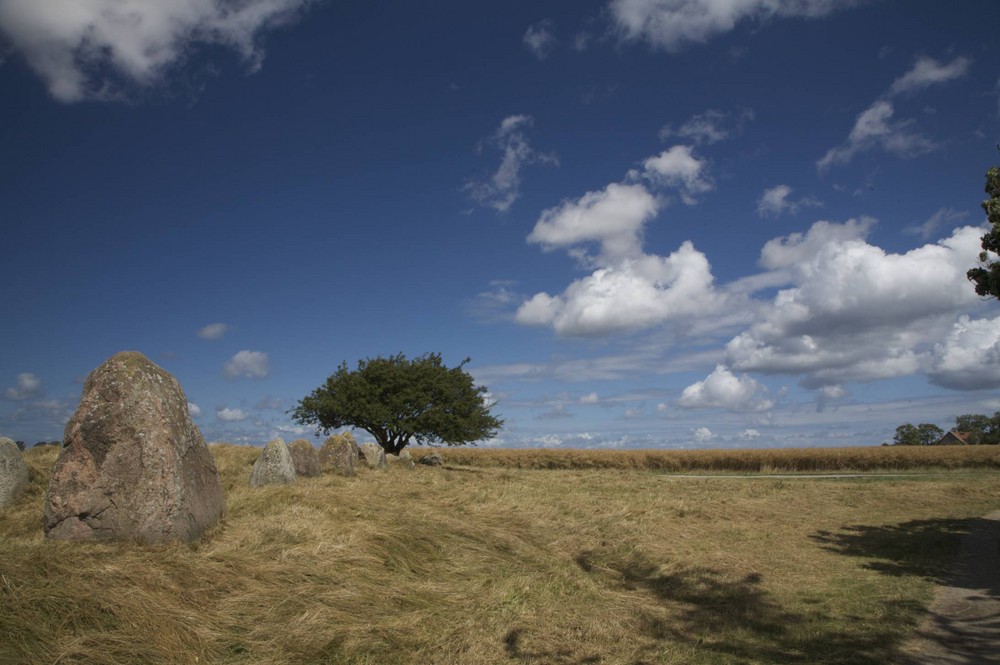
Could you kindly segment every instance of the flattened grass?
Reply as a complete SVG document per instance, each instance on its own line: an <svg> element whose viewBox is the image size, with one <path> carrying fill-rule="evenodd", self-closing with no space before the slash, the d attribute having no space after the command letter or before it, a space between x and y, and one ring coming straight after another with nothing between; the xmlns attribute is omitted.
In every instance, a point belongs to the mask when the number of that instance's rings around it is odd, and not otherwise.
<svg viewBox="0 0 1000 665"><path fill-rule="evenodd" d="M224 521L196 545L69 544L45 541L41 527L42 500L56 449L28 451L33 482L26 496L0 516L0 663L613 663L885 663L914 625L949 557L976 517L1000 506L1000 474L913 481L674 480L652 473L615 470L569 470L561 473L512 469L425 468L366 471L356 478L324 476L288 486L251 489L245 484L258 449L213 445L226 490L228 511Z"/></svg>

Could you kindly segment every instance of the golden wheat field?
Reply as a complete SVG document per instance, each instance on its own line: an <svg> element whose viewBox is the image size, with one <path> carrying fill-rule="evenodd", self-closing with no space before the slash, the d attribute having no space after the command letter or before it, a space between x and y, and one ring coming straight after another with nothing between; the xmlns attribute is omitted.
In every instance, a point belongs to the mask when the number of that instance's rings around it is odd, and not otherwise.
<svg viewBox="0 0 1000 665"><path fill-rule="evenodd" d="M1000 508L1000 476L994 451L943 452L902 466L897 448L855 452L871 469L950 468L901 477L818 480L751 478L698 479L659 473L668 458L684 469L703 469L680 455L641 452L583 453L559 470L547 470L556 458L546 451L444 450L445 467L363 471L355 479L328 475L291 484L251 490L246 481L259 448L212 445L227 495L227 517L197 545L74 544L44 540L40 521L48 471L58 450L35 448L24 454L31 468L31 489L0 516L0 663L259 663L263 664L590 663L888 663L917 622L963 533L984 513ZM756 458L756 469L784 470L779 451ZM849 453L823 450L821 470ZM697 453L703 461L734 453Z"/></svg>

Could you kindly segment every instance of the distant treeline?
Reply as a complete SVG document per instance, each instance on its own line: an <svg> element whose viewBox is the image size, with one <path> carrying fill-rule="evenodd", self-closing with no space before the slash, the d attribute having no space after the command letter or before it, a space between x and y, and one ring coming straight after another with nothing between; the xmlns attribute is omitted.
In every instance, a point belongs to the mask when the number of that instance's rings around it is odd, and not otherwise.
<svg viewBox="0 0 1000 665"><path fill-rule="evenodd" d="M945 441L956 444L981 445L993 445L1000 444L1000 412L995 412L992 417L980 414L965 414L957 417L955 426L949 431L955 436L950 438ZM936 425L928 423L922 423L917 426L907 423L897 427L893 441L893 445L933 445L943 442L946 432Z"/></svg>

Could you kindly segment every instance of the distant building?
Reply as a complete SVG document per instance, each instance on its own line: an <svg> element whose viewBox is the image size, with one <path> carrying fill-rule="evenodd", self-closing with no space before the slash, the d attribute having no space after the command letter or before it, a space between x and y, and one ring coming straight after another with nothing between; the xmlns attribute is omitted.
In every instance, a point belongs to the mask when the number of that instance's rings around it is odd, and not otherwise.
<svg viewBox="0 0 1000 665"><path fill-rule="evenodd" d="M951 430L944 435L936 445L970 445L969 437L971 436L971 432L963 432L955 430Z"/></svg>

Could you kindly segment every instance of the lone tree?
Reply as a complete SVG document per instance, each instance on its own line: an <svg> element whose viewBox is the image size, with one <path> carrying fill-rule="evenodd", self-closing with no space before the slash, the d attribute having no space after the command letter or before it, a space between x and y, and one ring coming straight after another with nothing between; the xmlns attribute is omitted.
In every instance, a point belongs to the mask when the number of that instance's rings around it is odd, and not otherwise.
<svg viewBox="0 0 1000 665"><path fill-rule="evenodd" d="M982 237L981 246L983 251L979 255L980 267L972 269L967 272L967 278L975 284L976 293L981 296L989 296L1000 300L1000 261L990 260L990 254L996 255L1000 253L1000 168L994 166L987 171L986 178L985 191L990 197L981 203L992 228Z"/></svg>
<svg viewBox="0 0 1000 665"><path fill-rule="evenodd" d="M387 453L398 454L413 438L419 443L467 444L495 436L504 422L489 411L496 405L487 401L487 387L474 385L472 377L463 369L469 358L454 368L445 367L439 354L429 353L409 360L402 354L385 358L380 356L359 361L356 370L350 371L345 361L323 385L301 400L291 412L293 419L300 424L313 425L323 432L346 426L358 427L370 433Z"/></svg>

